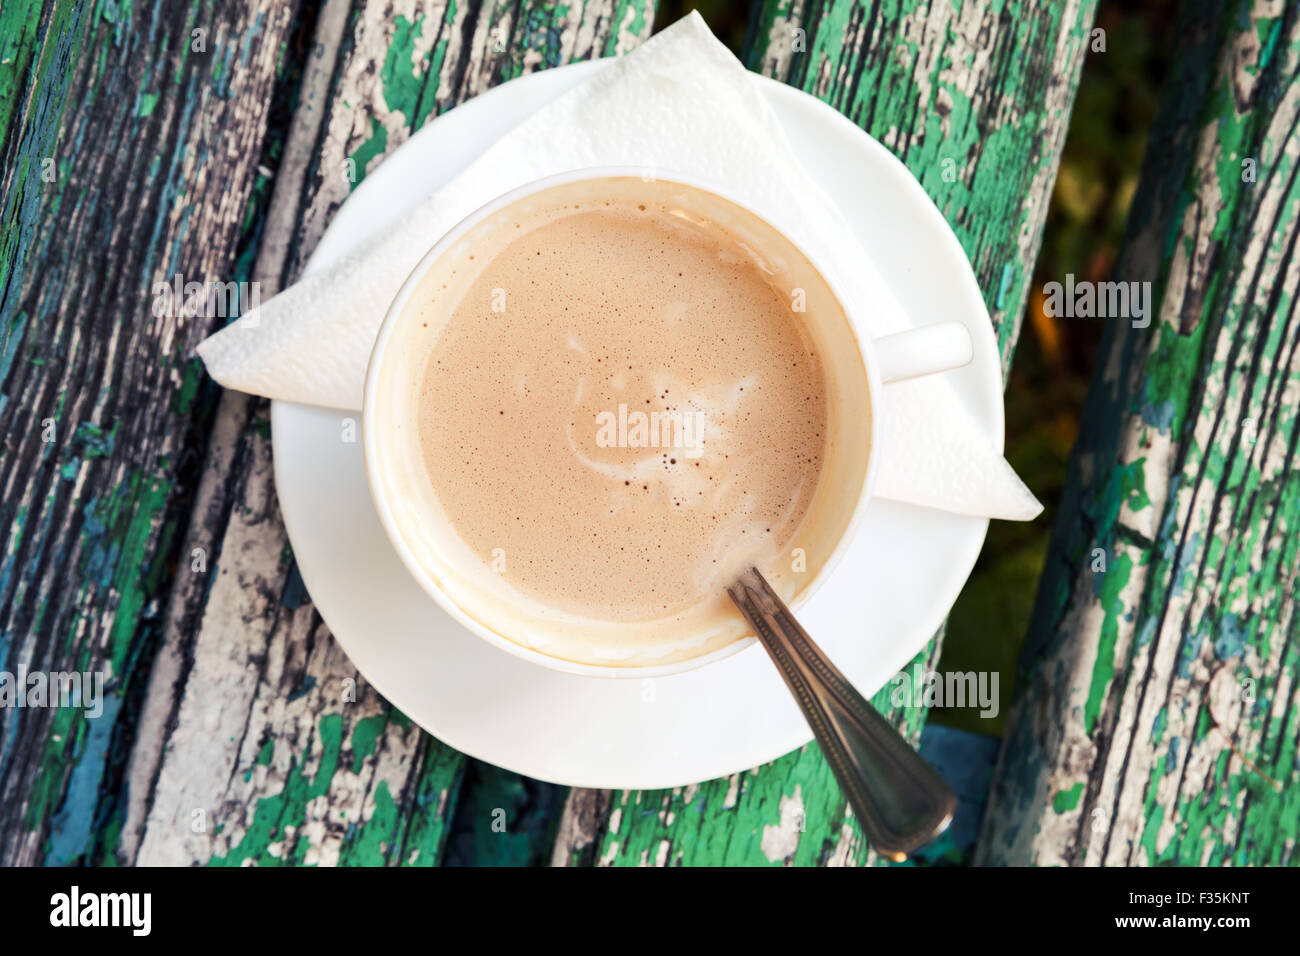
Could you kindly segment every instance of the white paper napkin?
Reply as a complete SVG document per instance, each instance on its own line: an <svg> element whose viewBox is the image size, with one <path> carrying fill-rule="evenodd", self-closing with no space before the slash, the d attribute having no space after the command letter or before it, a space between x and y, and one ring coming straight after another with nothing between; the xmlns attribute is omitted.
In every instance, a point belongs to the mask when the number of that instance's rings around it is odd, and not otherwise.
<svg viewBox="0 0 1300 956"><path fill-rule="evenodd" d="M871 263L838 208L797 162L778 120L746 69L712 34L694 12L549 104L503 137L446 186L411 211L397 226L337 265L308 276L201 343L197 350L212 377L225 387L278 399L358 411L369 353L387 305L424 253L460 219L504 192L548 175L581 167L619 165L679 172L722 183L738 198L786 213L782 225L794 240L827 265L853 299L871 303L867 324L874 337L914 326ZM986 437L942 375L888 386L880 416L882 460L877 495L958 513L1016 520L1033 519L1042 507Z"/></svg>

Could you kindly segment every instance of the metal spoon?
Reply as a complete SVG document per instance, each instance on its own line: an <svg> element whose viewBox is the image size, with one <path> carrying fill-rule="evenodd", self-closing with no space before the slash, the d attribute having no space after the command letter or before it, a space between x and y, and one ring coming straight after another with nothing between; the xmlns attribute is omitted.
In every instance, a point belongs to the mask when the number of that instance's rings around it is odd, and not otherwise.
<svg viewBox="0 0 1300 956"><path fill-rule="evenodd" d="M750 566L728 589L729 595L754 629L797 701L872 847L885 857L900 863L908 854L940 835L951 822L957 799L943 779L853 687L810 638L758 570Z"/></svg>

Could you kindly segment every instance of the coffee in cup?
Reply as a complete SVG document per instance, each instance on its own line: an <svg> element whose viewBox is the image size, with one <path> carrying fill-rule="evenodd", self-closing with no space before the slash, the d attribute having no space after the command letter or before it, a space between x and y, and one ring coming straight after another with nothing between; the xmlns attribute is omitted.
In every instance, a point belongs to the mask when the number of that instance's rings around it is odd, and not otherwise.
<svg viewBox="0 0 1300 956"><path fill-rule="evenodd" d="M674 181L613 176L566 181L527 193L487 212L422 266L406 289L367 391L367 442L374 447L378 492L421 574L471 621L518 645L567 661L615 668L667 664L714 653L745 635L747 627L724 594L741 568L754 563L789 602L804 598L850 525L865 475L871 426L867 378L852 325L824 278L784 235L750 211L708 190Z"/></svg>

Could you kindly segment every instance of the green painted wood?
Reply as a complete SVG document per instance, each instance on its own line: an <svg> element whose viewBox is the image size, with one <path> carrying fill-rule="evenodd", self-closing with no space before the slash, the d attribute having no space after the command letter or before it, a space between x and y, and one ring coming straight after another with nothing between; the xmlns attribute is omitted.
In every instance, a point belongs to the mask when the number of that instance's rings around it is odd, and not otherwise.
<svg viewBox="0 0 1300 956"><path fill-rule="evenodd" d="M0 708L0 862L10 864L94 861L111 852L122 810L123 767L160 630L159 619L185 521L187 486L212 417L196 405L196 378L183 357L205 328L152 314L151 282L179 270L215 277L227 273L236 258L270 113L281 92L294 32L292 7L270 2L216 3L199 8L161 0L134 5L5 3L0 92L4 160L0 191L0 434L0 526L7 530L0 572L0 669L98 673L104 682L101 714L91 720L83 707ZM206 52L192 52L186 21L202 15Z"/></svg>
<svg viewBox="0 0 1300 956"><path fill-rule="evenodd" d="M7 143L10 124L13 120L23 92L22 86L26 81L32 66L32 57L37 53L36 33L41 21L41 14L44 4L38 0L24 0L24 2L10 2L0 9L0 134Z"/></svg>
<svg viewBox="0 0 1300 956"><path fill-rule="evenodd" d="M369 688L326 632L296 577L274 499L265 403L232 393L224 398L217 433L231 436L228 446L214 441L199 492L218 500L253 498L265 511L236 506L195 529L188 547L216 546L222 576L205 591L194 586L170 616L201 621L196 635L178 630L177 657L193 659L181 687L158 670L150 695L158 716L142 726L132 777L149 795L133 807L126 828L138 863L208 863L437 864L453 828L506 834L499 862L527 861L527 844L546 840L548 828L535 826L534 789L497 782L491 795L511 794L504 807L476 792L459 807L467 759L411 725ZM615 1L560 8L547 4L461 6L412 0L404 4L325 5L314 42L324 66L306 79L285 153L300 156L301 166L277 186L256 271L273 287L296 275L336 209L368 172L426 121L498 82L526 72L627 48L649 32L649 10ZM196 808L206 808L214 824L202 835L185 829ZM232 733L211 734L215 722Z"/></svg>
<svg viewBox="0 0 1300 956"><path fill-rule="evenodd" d="M992 317L1005 364L1011 360L1094 10L1093 2L949 3L767 0L756 9L745 59L750 67L805 90L830 103L881 141L908 165L948 219L971 259ZM811 745L759 769L683 789L647 792L574 791L566 807L552 860L557 864L661 865L784 864L858 865L875 862L819 750ZM874 700L915 743L925 715L920 708L893 708L886 690ZM928 671L938 664L940 634L916 660Z"/></svg>
<svg viewBox="0 0 1300 956"><path fill-rule="evenodd" d="M523 72L630 48L650 31L651 6L614 0L572 5L420 2L186 3L158 0L126 6L5 4L0 114L5 161L0 226L0 347L1 517L9 530L0 571L0 669L95 670L106 675L105 714L90 720L77 708L0 710L0 863L435 863L442 858L466 760L423 733L363 683L314 613L297 575L274 496L266 403L211 388L190 350L225 317L155 315L153 283L181 273L188 282L257 281L264 298L297 275L336 207L376 163L428 119L495 83Z"/></svg>
<svg viewBox="0 0 1300 956"><path fill-rule="evenodd" d="M1300 191L1300 11L1295 4L1195 1L1184 7L1175 66L1153 131L1116 279L1153 282L1153 318L1148 328L1108 320L1046 565L976 862L1067 865L1296 865L1300 810L1296 752L1300 715L1297 687L1300 569L1300 318L1296 310Z"/></svg>

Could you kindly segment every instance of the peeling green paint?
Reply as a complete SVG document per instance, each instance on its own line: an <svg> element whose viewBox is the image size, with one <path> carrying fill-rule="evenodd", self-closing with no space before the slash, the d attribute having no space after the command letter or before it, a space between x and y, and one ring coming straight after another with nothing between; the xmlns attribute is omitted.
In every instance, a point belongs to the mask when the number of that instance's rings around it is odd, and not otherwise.
<svg viewBox="0 0 1300 956"><path fill-rule="evenodd" d="M1284 398L1300 387L1300 321L1287 292L1274 289L1296 242L1300 184L1293 175L1299 133L1280 104L1293 100L1300 22L1280 8L1195 0L1183 9L1179 48L1130 217L1130 238L1120 263L1161 250L1150 329L1107 328L1023 662L1027 695L1008 716L1012 735L1030 749L996 780L981 863L1095 862L1164 865L1293 864L1300 825L1295 796L1297 574L1300 564L1300 476L1295 405ZM1043 795L1084 774L1105 775L1102 789L1065 808ZM1050 706L1086 680L1089 694L1080 714ZM1110 807L1122 807L1131 817L1095 831L1083 820ZM1087 559L1097 545L1114 556L1105 575L1093 574ZM1253 183L1242 178L1242 158L1273 162ZM1142 832L1136 846L1119 833ZM1050 815L1081 816L1078 826Z"/></svg>
<svg viewBox="0 0 1300 956"><path fill-rule="evenodd" d="M383 714L364 718L359 721L353 731L351 742L353 753L353 773L360 773L365 759L374 754L376 746L388 721L387 717Z"/></svg>
<svg viewBox="0 0 1300 956"><path fill-rule="evenodd" d="M377 118L370 117L371 136L349 156L355 164L355 180L352 184L352 189L364 179L370 163L374 159L383 155L387 150L387 130Z"/></svg>
<svg viewBox="0 0 1300 956"><path fill-rule="evenodd" d="M1077 809L1084 790L1084 784L1080 781L1068 790L1058 791L1053 798L1052 805L1055 812L1060 813Z"/></svg>

